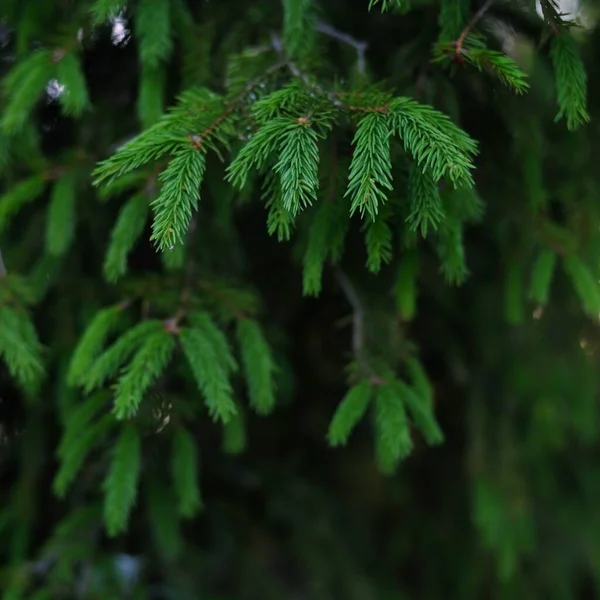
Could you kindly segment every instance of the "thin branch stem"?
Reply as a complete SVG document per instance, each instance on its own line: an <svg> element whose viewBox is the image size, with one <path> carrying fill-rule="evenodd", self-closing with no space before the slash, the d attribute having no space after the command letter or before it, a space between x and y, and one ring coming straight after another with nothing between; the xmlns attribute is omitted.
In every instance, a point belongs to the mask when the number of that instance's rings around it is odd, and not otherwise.
<svg viewBox="0 0 600 600"><path fill-rule="evenodd" d="M315 28L319 32L331 37L354 48L357 54L358 70L361 75L365 73L366 69L366 61L365 54L368 47L368 42L357 40L348 34L345 33L338 30L326 23L318 23Z"/></svg>
<svg viewBox="0 0 600 600"><path fill-rule="evenodd" d="M363 306L354 287L346 275L341 269L337 268L335 271L336 278L345 296L353 311L353 330L352 343L353 353L356 359L361 363L364 359L364 322L365 318Z"/></svg>
<svg viewBox="0 0 600 600"><path fill-rule="evenodd" d="M365 375L369 378L372 385L382 385L386 383L369 365L364 354L365 336L365 312L357 292L347 276L340 268L335 268L334 273L340 287L343 293L351 307L353 312L353 321L352 344L354 358L361 367Z"/></svg>
<svg viewBox="0 0 600 600"><path fill-rule="evenodd" d="M483 16L489 9L496 0L487 0L473 16L462 32L456 43L456 53L460 54L462 50L462 47L466 38L476 24Z"/></svg>

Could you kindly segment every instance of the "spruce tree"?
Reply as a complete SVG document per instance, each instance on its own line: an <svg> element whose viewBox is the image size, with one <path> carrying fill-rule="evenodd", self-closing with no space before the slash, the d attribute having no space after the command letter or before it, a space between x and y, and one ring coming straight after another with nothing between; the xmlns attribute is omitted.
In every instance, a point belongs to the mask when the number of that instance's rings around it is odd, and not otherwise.
<svg viewBox="0 0 600 600"><path fill-rule="evenodd" d="M0 8L0 588L3 600L145 598L223 600L306 598L318 600L532 598L565 600L600 595L600 522L598 518L598 321L600 313L600 225L596 87L599 4L589 0L568 15L559 0L237 0L196 2L183 0L2 0Z"/></svg>

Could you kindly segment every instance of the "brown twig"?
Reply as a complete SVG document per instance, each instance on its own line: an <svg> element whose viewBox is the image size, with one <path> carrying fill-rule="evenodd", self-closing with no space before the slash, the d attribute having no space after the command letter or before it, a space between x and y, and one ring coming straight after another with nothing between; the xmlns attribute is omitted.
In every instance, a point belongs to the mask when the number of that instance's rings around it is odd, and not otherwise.
<svg viewBox="0 0 600 600"><path fill-rule="evenodd" d="M461 55L463 45L468 35L472 30L476 24L483 16L489 9L496 0L487 0L473 16L461 33L458 39L455 43L455 50L457 55Z"/></svg>

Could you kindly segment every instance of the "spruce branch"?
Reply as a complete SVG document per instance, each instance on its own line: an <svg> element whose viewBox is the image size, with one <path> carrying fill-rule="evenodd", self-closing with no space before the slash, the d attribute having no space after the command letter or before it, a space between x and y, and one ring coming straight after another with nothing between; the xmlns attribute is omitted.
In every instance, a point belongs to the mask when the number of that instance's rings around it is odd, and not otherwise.
<svg viewBox="0 0 600 600"><path fill-rule="evenodd" d="M363 379L351 387L338 405L329 426L327 437L330 446L335 447L346 445L352 432L364 416L370 404L373 393L373 388L368 380Z"/></svg>
<svg viewBox="0 0 600 600"><path fill-rule="evenodd" d="M273 33L271 37L272 46L280 58L281 62L285 65L290 72L304 84L307 89L312 90L320 95L328 98L332 104L338 108L344 108L344 103L339 100L333 92L327 91L319 84L315 82L306 74L286 55L281 37L277 34Z"/></svg>
<svg viewBox="0 0 600 600"><path fill-rule="evenodd" d="M350 168L348 186L345 196L351 196L352 200L351 213L359 211L361 216L368 214L373 221L377 217L380 204L384 204L388 198L386 192L392 191L392 169L390 147L390 137L393 132L386 114L375 111L367 114L360 122L353 140L354 150Z"/></svg>
<svg viewBox="0 0 600 600"><path fill-rule="evenodd" d="M276 388L275 381L276 365L272 350L258 322L253 319L239 319L237 324L236 333L237 342L239 347L251 406L258 414L263 415L269 414L274 408L276 401Z"/></svg>
<svg viewBox="0 0 600 600"><path fill-rule="evenodd" d="M582 60L577 50L575 40L568 30L564 30L554 36L551 46L550 54L555 73L557 93L557 99L559 106L559 111L556 116L555 122L566 116L567 128L571 131L591 120L588 112L586 99L587 91L587 74Z"/></svg>

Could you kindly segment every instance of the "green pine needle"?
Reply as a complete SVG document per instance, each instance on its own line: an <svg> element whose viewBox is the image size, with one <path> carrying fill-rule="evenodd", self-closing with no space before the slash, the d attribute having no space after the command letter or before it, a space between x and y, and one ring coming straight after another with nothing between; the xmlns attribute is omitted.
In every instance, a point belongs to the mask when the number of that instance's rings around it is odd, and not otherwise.
<svg viewBox="0 0 600 600"><path fill-rule="evenodd" d="M0 306L0 356L7 366L10 373L24 390L33 390L44 375L44 368L42 358L42 346L39 341L33 324L26 312L9 306Z"/></svg>
<svg viewBox="0 0 600 600"><path fill-rule="evenodd" d="M88 372L94 361L102 351L103 344L110 334L115 330L119 323L122 315L122 311L118 304L98 311L87 327L80 339L72 356L67 376L69 386L83 385L86 380Z"/></svg>
<svg viewBox="0 0 600 600"><path fill-rule="evenodd" d="M237 412L233 396L233 391L230 381L228 372L224 367L221 359L213 346L202 330L185 328L179 332L179 338L185 355L199 390L201 391L210 414L215 419L219 419L226 424Z"/></svg>
<svg viewBox="0 0 600 600"><path fill-rule="evenodd" d="M532 267L529 295L532 300L538 304L545 305L548 301L550 289L557 262L557 255L552 249L545 248L538 255Z"/></svg>
<svg viewBox="0 0 600 600"><path fill-rule="evenodd" d="M52 51L44 49L33 52L17 63L3 79L3 85L7 100L3 108L0 129L7 134L16 134L22 132L29 120L34 109L44 92L48 83L52 78L54 67Z"/></svg>
<svg viewBox="0 0 600 600"><path fill-rule="evenodd" d="M352 200L351 213L360 212L361 218L367 213L374 221L378 213L380 203L384 204L387 199L387 192L392 190L392 181L390 145L391 130L386 115L379 112L369 112L359 123L353 142L354 150L350 168L348 186L345 196L350 196Z"/></svg>
<svg viewBox="0 0 600 600"><path fill-rule="evenodd" d="M342 446L346 445L352 432L366 413L369 406L373 392L371 384L366 380L362 380L350 388L337 407L329 427L327 437L329 444L333 447Z"/></svg>
<svg viewBox="0 0 600 600"><path fill-rule="evenodd" d="M468 22L470 7L469 0L441 0L440 11L438 21L441 30L439 38L441 42L451 42L459 38L461 32Z"/></svg>
<svg viewBox="0 0 600 600"><path fill-rule="evenodd" d="M154 333L146 338L130 363L124 370L118 380L114 402L115 415L119 419L131 418L136 412L145 394L161 375L169 364L175 348L175 338L165 330L161 330Z"/></svg>
<svg viewBox="0 0 600 600"><path fill-rule="evenodd" d="M463 223L458 219L454 217L446 217L439 227L438 237L436 247L439 256L441 260L441 269L446 281L450 284L454 284L458 285L463 283L469 274L469 272L466 262L465 251L463 239Z"/></svg>
<svg viewBox="0 0 600 600"><path fill-rule="evenodd" d="M417 278L419 273L418 264L418 255L413 250L400 258L400 263L394 286L396 304L400 317L405 321L409 321L413 319L416 312L417 284Z"/></svg>
<svg viewBox="0 0 600 600"><path fill-rule="evenodd" d="M138 0L134 6L134 31L138 40L141 63L146 67L155 68L170 56L172 49L171 28L171 0Z"/></svg>
<svg viewBox="0 0 600 600"><path fill-rule="evenodd" d="M296 125L289 117L276 117L266 123L250 138L227 168L227 180L238 189L243 189L252 168L262 171L270 157L278 150L282 136L290 130L296 129Z"/></svg>
<svg viewBox="0 0 600 600"><path fill-rule="evenodd" d="M172 561L179 557L184 547L184 541L181 530L181 525L178 513L172 509L175 502L174 493L161 481L156 477L152 477L145 487L145 498L148 514L148 522L157 552L165 561Z"/></svg>
<svg viewBox="0 0 600 600"><path fill-rule="evenodd" d="M397 390L404 404L407 408L416 426L424 436L429 445L441 444L444 440L443 434L435 418L429 390L424 394L418 392L401 381L396 381ZM415 368L413 364L413 376L420 377L422 373L415 373Z"/></svg>
<svg viewBox="0 0 600 600"><path fill-rule="evenodd" d="M126 272L128 256L143 232L147 221L149 210L149 203L146 194L137 194L129 199L120 212L112 232L103 267L104 273L107 281L114 282Z"/></svg>
<svg viewBox="0 0 600 600"><path fill-rule="evenodd" d="M48 211L45 242L48 253L55 256L61 256L68 251L74 239L76 220L77 178L76 173L72 172L62 177L53 184Z"/></svg>
<svg viewBox="0 0 600 600"><path fill-rule="evenodd" d="M395 9L406 9L410 4L410 0L369 0L368 10L370 10L381 3L381 12L386 12Z"/></svg>
<svg viewBox="0 0 600 600"><path fill-rule="evenodd" d="M111 464L103 486L105 495L104 506L104 519L108 535L114 537L126 530L129 516L137 498L138 483L141 472L141 438L137 429L132 424L124 426L114 448Z"/></svg>
<svg viewBox="0 0 600 600"><path fill-rule="evenodd" d="M240 410L226 423L223 425L223 431L222 448L224 453L232 455L239 455L246 449L247 441L247 436L246 425L242 414Z"/></svg>
<svg viewBox="0 0 600 600"><path fill-rule="evenodd" d="M449 117L427 105L421 104L410 98L400 97L390 102L388 111L394 133L400 136L406 149L414 158L420 167L428 171L436 182L447 174L455 187L474 185L471 172L474 167L472 159L477 152L477 143L451 121Z"/></svg>
<svg viewBox="0 0 600 600"><path fill-rule="evenodd" d="M319 156L317 144L318 134L306 123L298 122L295 127L286 128L279 140L279 157L274 169L280 176L282 200L284 209L293 216L316 201L319 184L318 174Z"/></svg>
<svg viewBox="0 0 600 600"><path fill-rule="evenodd" d="M164 325L160 320L149 319L134 326L121 336L95 360L84 376L80 378L83 389L87 394L104 386L107 381L117 376L121 367L142 345L146 339L162 332Z"/></svg>
<svg viewBox="0 0 600 600"><path fill-rule="evenodd" d="M331 250L334 232L336 228L336 219L339 218L336 202L322 201L316 209L308 231L308 236L306 248L303 259L303 294L307 296L317 296L321 293L323 272L326 260Z"/></svg>
<svg viewBox="0 0 600 600"><path fill-rule="evenodd" d="M83 399L81 403L71 408L66 418L63 436L59 444L57 452L57 456L63 459L71 453L71 444L76 443L76 439L87 426L94 421L101 411L107 407L107 395L100 393Z"/></svg>
<svg viewBox="0 0 600 600"><path fill-rule="evenodd" d="M383 265L389 263L393 257L392 250L393 234L383 215L379 215L375 221L368 223L366 230L365 238L367 253L367 268L373 273L378 273L381 269Z"/></svg>
<svg viewBox="0 0 600 600"><path fill-rule="evenodd" d="M102 24L112 17L115 17L121 13L125 8L126 4L126 0L95 0L95 1L90 8L90 12L95 23Z"/></svg>
<svg viewBox="0 0 600 600"><path fill-rule="evenodd" d="M144 165L157 160L166 155L173 155L187 149L190 143L188 139L181 135L169 131L166 126L167 121L161 120L149 129L142 133L119 148L112 156L98 164L93 174L95 186L110 185Z"/></svg>
<svg viewBox="0 0 600 600"><path fill-rule="evenodd" d="M183 517L188 518L194 517L202 507L202 503L198 477L198 452L195 440L187 430L180 427L175 430L173 437L173 444L171 466L173 481L178 504L178 511Z"/></svg>
<svg viewBox="0 0 600 600"><path fill-rule="evenodd" d="M399 382L394 380L380 386L377 390L375 400L375 426L376 456L379 467L383 473L390 474L395 470L399 462L412 451L412 438L403 400L407 389Z"/></svg>
<svg viewBox="0 0 600 600"><path fill-rule="evenodd" d="M587 76L583 62L578 52L575 40L568 30L564 30L553 36L550 53L555 73L557 96L559 111L556 117L556 121L566 117L568 130L572 131L591 120L587 108Z"/></svg>
<svg viewBox="0 0 600 600"><path fill-rule="evenodd" d="M191 146L180 149L176 155L159 177L162 186L160 194L151 204L154 211L151 240L157 243L159 249L164 250L182 242L200 198L200 189L203 179L206 166L206 157L204 152Z"/></svg>
<svg viewBox="0 0 600 600"><path fill-rule="evenodd" d="M426 237L430 227L435 230L445 217L442 202L437 183L428 171L423 172L417 165L413 165L409 173L408 190L408 195L410 207L410 212L407 221L412 231L420 230L422 236Z"/></svg>
<svg viewBox="0 0 600 600"><path fill-rule="evenodd" d="M258 322L254 320L245 318L238 321L236 334L241 356L244 374L247 383L250 402L251 406L258 414L265 415L272 411L276 403L275 386L275 379L276 367L272 351Z"/></svg>
<svg viewBox="0 0 600 600"><path fill-rule="evenodd" d="M289 56L294 59L302 58L311 52L314 43L316 18L315 4L314 0L282 0L284 13L283 26L283 37L284 45Z"/></svg>
<svg viewBox="0 0 600 600"><path fill-rule="evenodd" d="M273 170L267 174L263 183L262 192L262 198L268 211L267 216L267 231L270 236L276 235L278 242L289 241L295 224L295 217L284 207L280 178L276 176L275 171Z"/></svg>
<svg viewBox="0 0 600 600"><path fill-rule="evenodd" d="M467 62L471 64L481 71L489 71L496 75L502 83L513 90L516 94L522 94L529 90L529 85L527 81L527 76L518 66L515 61L503 53L485 48L469 48L463 55Z"/></svg>
<svg viewBox="0 0 600 600"><path fill-rule="evenodd" d="M594 275L589 267L578 257L574 255L566 255L563 260L563 266L572 284L574 289L580 300L585 313L593 319L597 319L600 314L600 285L598 281L598 277Z"/></svg>
<svg viewBox="0 0 600 600"><path fill-rule="evenodd" d="M20 182L9 188L7 192L0 197L0 233L7 227L14 216L24 205L32 202L42 194L46 185L45 179L40 176L34 176Z"/></svg>
<svg viewBox="0 0 600 600"><path fill-rule="evenodd" d="M77 117L82 115L84 111L90 108L90 101L87 89L87 85L80 58L77 54L71 52L66 54L57 62L56 72L56 76L60 84L64 85L64 90L59 99L61 105L66 115Z"/></svg>
<svg viewBox="0 0 600 600"><path fill-rule="evenodd" d="M77 475L80 471L89 455L99 442L104 440L114 425L114 417L110 414L106 414L96 421L88 424L75 435L70 435L68 445L65 445L60 458L60 466L53 483L53 491L60 498L64 498L71 485L75 480Z"/></svg>
<svg viewBox="0 0 600 600"><path fill-rule="evenodd" d="M190 314L188 319L193 328L202 332L203 335L211 345L215 354L222 368L228 373L234 373L238 371L238 365L226 336L208 312L204 311L197 311Z"/></svg>
<svg viewBox="0 0 600 600"><path fill-rule="evenodd" d="M164 107L163 102L166 79L165 66L153 67L147 67L142 64L139 86L139 90L137 102L137 115L143 127L146 128L153 126L159 121L164 111Z"/></svg>

